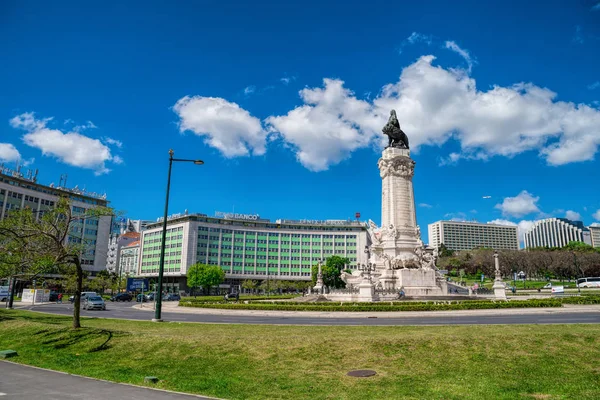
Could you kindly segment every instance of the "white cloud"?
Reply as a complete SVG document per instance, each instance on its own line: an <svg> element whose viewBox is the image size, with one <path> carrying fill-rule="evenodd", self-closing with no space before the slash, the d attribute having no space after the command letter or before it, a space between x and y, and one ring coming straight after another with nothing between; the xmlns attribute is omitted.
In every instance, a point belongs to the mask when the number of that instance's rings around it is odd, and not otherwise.
<svg viewBox="0 0 600 400"><path fill-rule="evenodd" d="M84 168L93 169L97 175L106 173L110 171L104 163L113 160L109 147L103 144L100 140L91 138L74 131L65 133L60 130L48 128L47 124L53 118L41 119L36 119L34 113L24 113L11 119L10 123L13 127L25 130L26 132L22 138L27 145L40 149L44 155L53 156L65 163L74 166Z"/></svg>
<svg viewBox="0 0 600 400"><path fill-rule="evenodd" d="M251 116L249 112L241 108L235 103L229 102L221 98L194 96L185 96L177 101L173 108L180 119L179 126L181 132L188 130L199 136L205 137L205 142L210 146L217 149L226 157L244 156L249 154L260 155L266 153L265 145L267 134L258 118Z"/></svg>
<svg viewBox="0 0 600 400"><path fill-rule="evenodd" d="M270 131L278 132L285 141L295 150L298 161L307 168L314 171L326 170L331 164L335 164L349 157L354 150L368 146L382 118L373 112L372 106L366 101L357 99L354 93L343 87L343 82L339 80L324 79L324 88L306 88L300 91L300 95L305 104L290 111L285 116L271 116L265 120Z"/></svg>
<svg viewBox="0 0 600 400"><path fill-rule="evenodd" d="M428 44L429 45L431 44L433 39L432 35L428 35L416 32L412 32L410 36L406 39L409 43L413 44L417 42L423 42Z"/></svg>
<svg viewBox="0 0 600 400"><path fill-rule="evenodd" d="M400 55L405 47L408 45L412 45L419 42L424 43L428 45L431 45L433 41L433 36L416 32L412 32L410 36L403 40L400 45L398 51Z"/></svg>
<svg viewBox="0 0 600 400"><path fill-rule="evenodd" d="M475 81L466 70L432 65L436 57L430 55L421 57L403 70L398 81L384 86L373 100L360 99L338 79L324 79L321 87L307 87L299 92L302 103L285 114L268 116L263 130L260 121L234 103L219 98L187 97L180 99L175 107L182 120L182 130L189 129L209 138L208 143L231 156L248 154L248 149L260 145L259 155L264 152L265 131L276 132L296 154L297 159L306 167L315 171L325 170L350 156L355 150L372 146L382 148L387 141L381 130L388 118L391 109L395 109L403 129L409 137L412 150L416 152L424 145L440 145L451 139L458 140L461 150L441 159L440 164L456 163L462 160L485 160L495 156L511 157L527 151L535 151L550 165L558 166L569 163L593 160L600 145L600 110L584 104L577 104L556 100L557 94L548 89L529 83L517 83L511 86L495 86L485 91L478 90ZM223 117L222 109L230 109L244 120L232 122ZM221 137L227 137L230 142L220 142ZM198 104L211 104L209 110ZM228 125L224 134L222 124ZM231 124L237 127L231 133Z"/></svg>
<svg viewBox="0 0 600 400"><path fill-rule="evenodd" d="M249 95L255 92L256 90L256 86L252 85L245 87L244 89L244 93L245 95Z"/></svg>
<svg viewBox="0 0 600 400"><path fill-rule="evenodd" d="M12 162L20 160L21 156L19 152L13 144L7 143L0 143L0 162Z"/></svg>
<svg viewBox="0 0 600 400"><path fill-rule="evenodd" d="M117 155L114 155L112 161L116 164L122 164L124 162L123 158Z"/></svg>
<svg viewBox="0 0 600 400"><path fill-rule="evenodd" d="M448 49L453 51L460 55L463 59L464 58L467 63L468 67L468 71L471 72L474 61L468 50L463 49L456 44L456 42L452 41L446 41L444 46Z"/></svg>
<svg viewBox="0 0 600 400"><path fill-rule="evenodd" d="M450 221L465 222L467 222L467 214L463 212L453 212L449 213L446 213L444 216L445 218L449 218Z"/></svg>
<svg viewBox="0 0 600 400"><path fill-rule="evenodd" d="M77 125L72 128L73 131L76 132L81 132L88 129L97 129L98 127L91 121L87 121L85 124L81 125Z"/></svg>
<svg viewBox="0 0 600 400"><path fill-rule="evenodd" d="M536 204L539 200L539 197L535 197L525 190L524 190L514 197L506 197L501 204L497 204L494 208L500 209L503 215L516 217L520 217L535 212L539 212L539 209Z"/></svg>
<svg viewBox="0 0 600 400"><path fill-rule="evenodd" d="M535 221L527 220L523 220L518 223L503 219L497 219L492 221L488 222L488 224L504 225L511 226L517 226L518 238L519 242L523 244L524 238L524 234L531 229Z"/></svg>
<svg viewBox="0 0 600 400"><path fill-rule="evenodd" d="M591 8L592 11L600 11L600 2L598 3Z"/></svg>
<svg viewBox="0 0 600 400"><path fill-rule="evenodd" d="M597 81L589 85L588 86L587 88L590 90L594 90L598 88L600 88L600 81Z"/></svg>
<svg viewBox="0 0 600 400"><path fill-rule="evenodd" d="M432 208L432 205L425 203L419 203L418 206L424 208Z"/></svg>
<svg viewBox="0 0 600 400"><path fill-rule="evenodd" d="M600 227L600 223L599 222L595 222L590 225L593 227Z"/></svg>
<svg viewBox="0 0 600 400"><path fill-rule="evenodd" d="M600 209L598 209L592 216L596 221L600 221Z"/></svg>
<svg viewBox="0 0 600 400"><path fill-rule="evenodd" d="M123 143L119 140L108 137L104 137L103 139L105 143L112 145L114 145L119 148L122 148Z"/></svg>
<svg viewBox="0 0 600 400"><path fill-rule="evenodd" d="M566 218L573 221L581 221L581 214L577 212L571 210L567 210L565 214L565 218Z"/></svg>
<svg viewBox="0 0 600 400"><path fill-rule="evenodd" d="M288 85L290 82L296 80L296 76L285 76L281 78L280 77L280 81L285 85Z"/></svg>

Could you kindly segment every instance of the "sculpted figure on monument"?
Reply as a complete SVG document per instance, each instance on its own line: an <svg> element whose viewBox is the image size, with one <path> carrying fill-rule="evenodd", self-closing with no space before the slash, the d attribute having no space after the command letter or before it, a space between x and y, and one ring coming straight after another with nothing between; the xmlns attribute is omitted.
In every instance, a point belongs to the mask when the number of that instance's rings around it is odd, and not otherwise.
<svg viewBox="0 0 600 400"><path fill-rule="evenodd" d="M387 123L382 130L384 134L388 136L389 140L388 147L394 147L404 149L409 149L409 143L407 135L401 130L399 122L397 118L395 110L391 110L389 119Z"/></svg>
<svg viewBox="0 0 600 400"><path fill-rule="evenodd" d="M373 221L369 219L368 223L369 225L368 231L373 245L376 246L381 245L382 239L382 233L381 231Z"/></svg>

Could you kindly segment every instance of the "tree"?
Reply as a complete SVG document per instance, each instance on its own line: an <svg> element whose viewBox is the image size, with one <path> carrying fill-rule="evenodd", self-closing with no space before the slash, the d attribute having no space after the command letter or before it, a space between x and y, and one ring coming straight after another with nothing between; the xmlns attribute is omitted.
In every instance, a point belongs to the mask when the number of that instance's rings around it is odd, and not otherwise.
<svg viewBox="0 0 600 400"><path fill-rule="evenodd" d="M247 280L249 279L242 281L241 287L247 290L250 290L252 294L254 291L258 286L258 282L255 280Z"/></svg>
<svg viewBox="0 0 600 400"><path fill-rule="evenodd" d="M446 247L444 243L441 243L438 249L438 255L440 258L449 257L453 256L454 252Z"/></svg>
<svg viewBox="0 0 600 400"><path fill-rule="evenodd" d="M210 288L221 284L225 278L225 272L218 266L214 266L198 263L188 268L187 281L188 286L193 288L202 287L207 294L210 294Z"/></svg>
<svg viewBox="0 0 600 400"><path fill-rule="evenodd" d="M325 265L322 265L322 269L323 281L325 285L331 288L345 288L345 282L341 278L341 271L345 269L350 262L348 258L337 256L332 256L328 258L327 257ZM312 266L312 279L313 285L316 284L318 272L318 265Z"/></svg>
<svg viewBox="0 0 600 400"><path fill-rule="evenodd" d="M0 233L12 244L15 256L21 259L26 266L33 268L38 268L46 272L52 272L59 273L67 277L74 277L76 289L74 298L73 325L74 329L80 328L80 313L81 293L83 286L84 271L82 267L82 259L89 250L90 244L80 234L82 227L78 227L76 223L88 220L97 220L102 217L114 215L113 209L106 207L96 207L90 208L81 213L74 213L68 198L62 197L57 202L55 207L44 211L42 216L28 208L11 211L7 217L1 223Z"/></svg>

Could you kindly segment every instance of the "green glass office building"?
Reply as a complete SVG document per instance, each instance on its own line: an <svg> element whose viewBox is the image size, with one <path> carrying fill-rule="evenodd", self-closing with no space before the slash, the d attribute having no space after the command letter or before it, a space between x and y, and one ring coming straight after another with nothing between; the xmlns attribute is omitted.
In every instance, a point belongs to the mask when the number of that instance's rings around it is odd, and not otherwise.
<svg viewBox="0 0 600 400"><path fill-rule="evenodd" d="M350 260L349 269L355 269L358 263L366 263L364 249L367 244L367 232L364 223L356 221L334 220L319 221L309 220L278 220L274 222L250 215L229 214L222 217L212 217L200 214L174 216L168 219L164 269L165 285L168 291L187 290L186 275L188 268L198 262L220 266L226 273L226 285L238 285L245 279L311 280L311 267L321 260L333 255L345 257ZM142 233L138 273L141 277L158 277L161 245L162 222L158 221Z"/></svg>

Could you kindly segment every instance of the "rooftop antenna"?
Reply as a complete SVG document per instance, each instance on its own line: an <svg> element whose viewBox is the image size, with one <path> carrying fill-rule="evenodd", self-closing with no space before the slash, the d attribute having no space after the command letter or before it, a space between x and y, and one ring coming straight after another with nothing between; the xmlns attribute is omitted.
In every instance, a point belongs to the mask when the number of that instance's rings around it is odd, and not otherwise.
<svg viewBox="0 0 600 400"><path fill-rule="evenodd" d="M37 177L39 170L36 168L34 172L33 178L32 179L35 184L37 181Z"/></svg>

